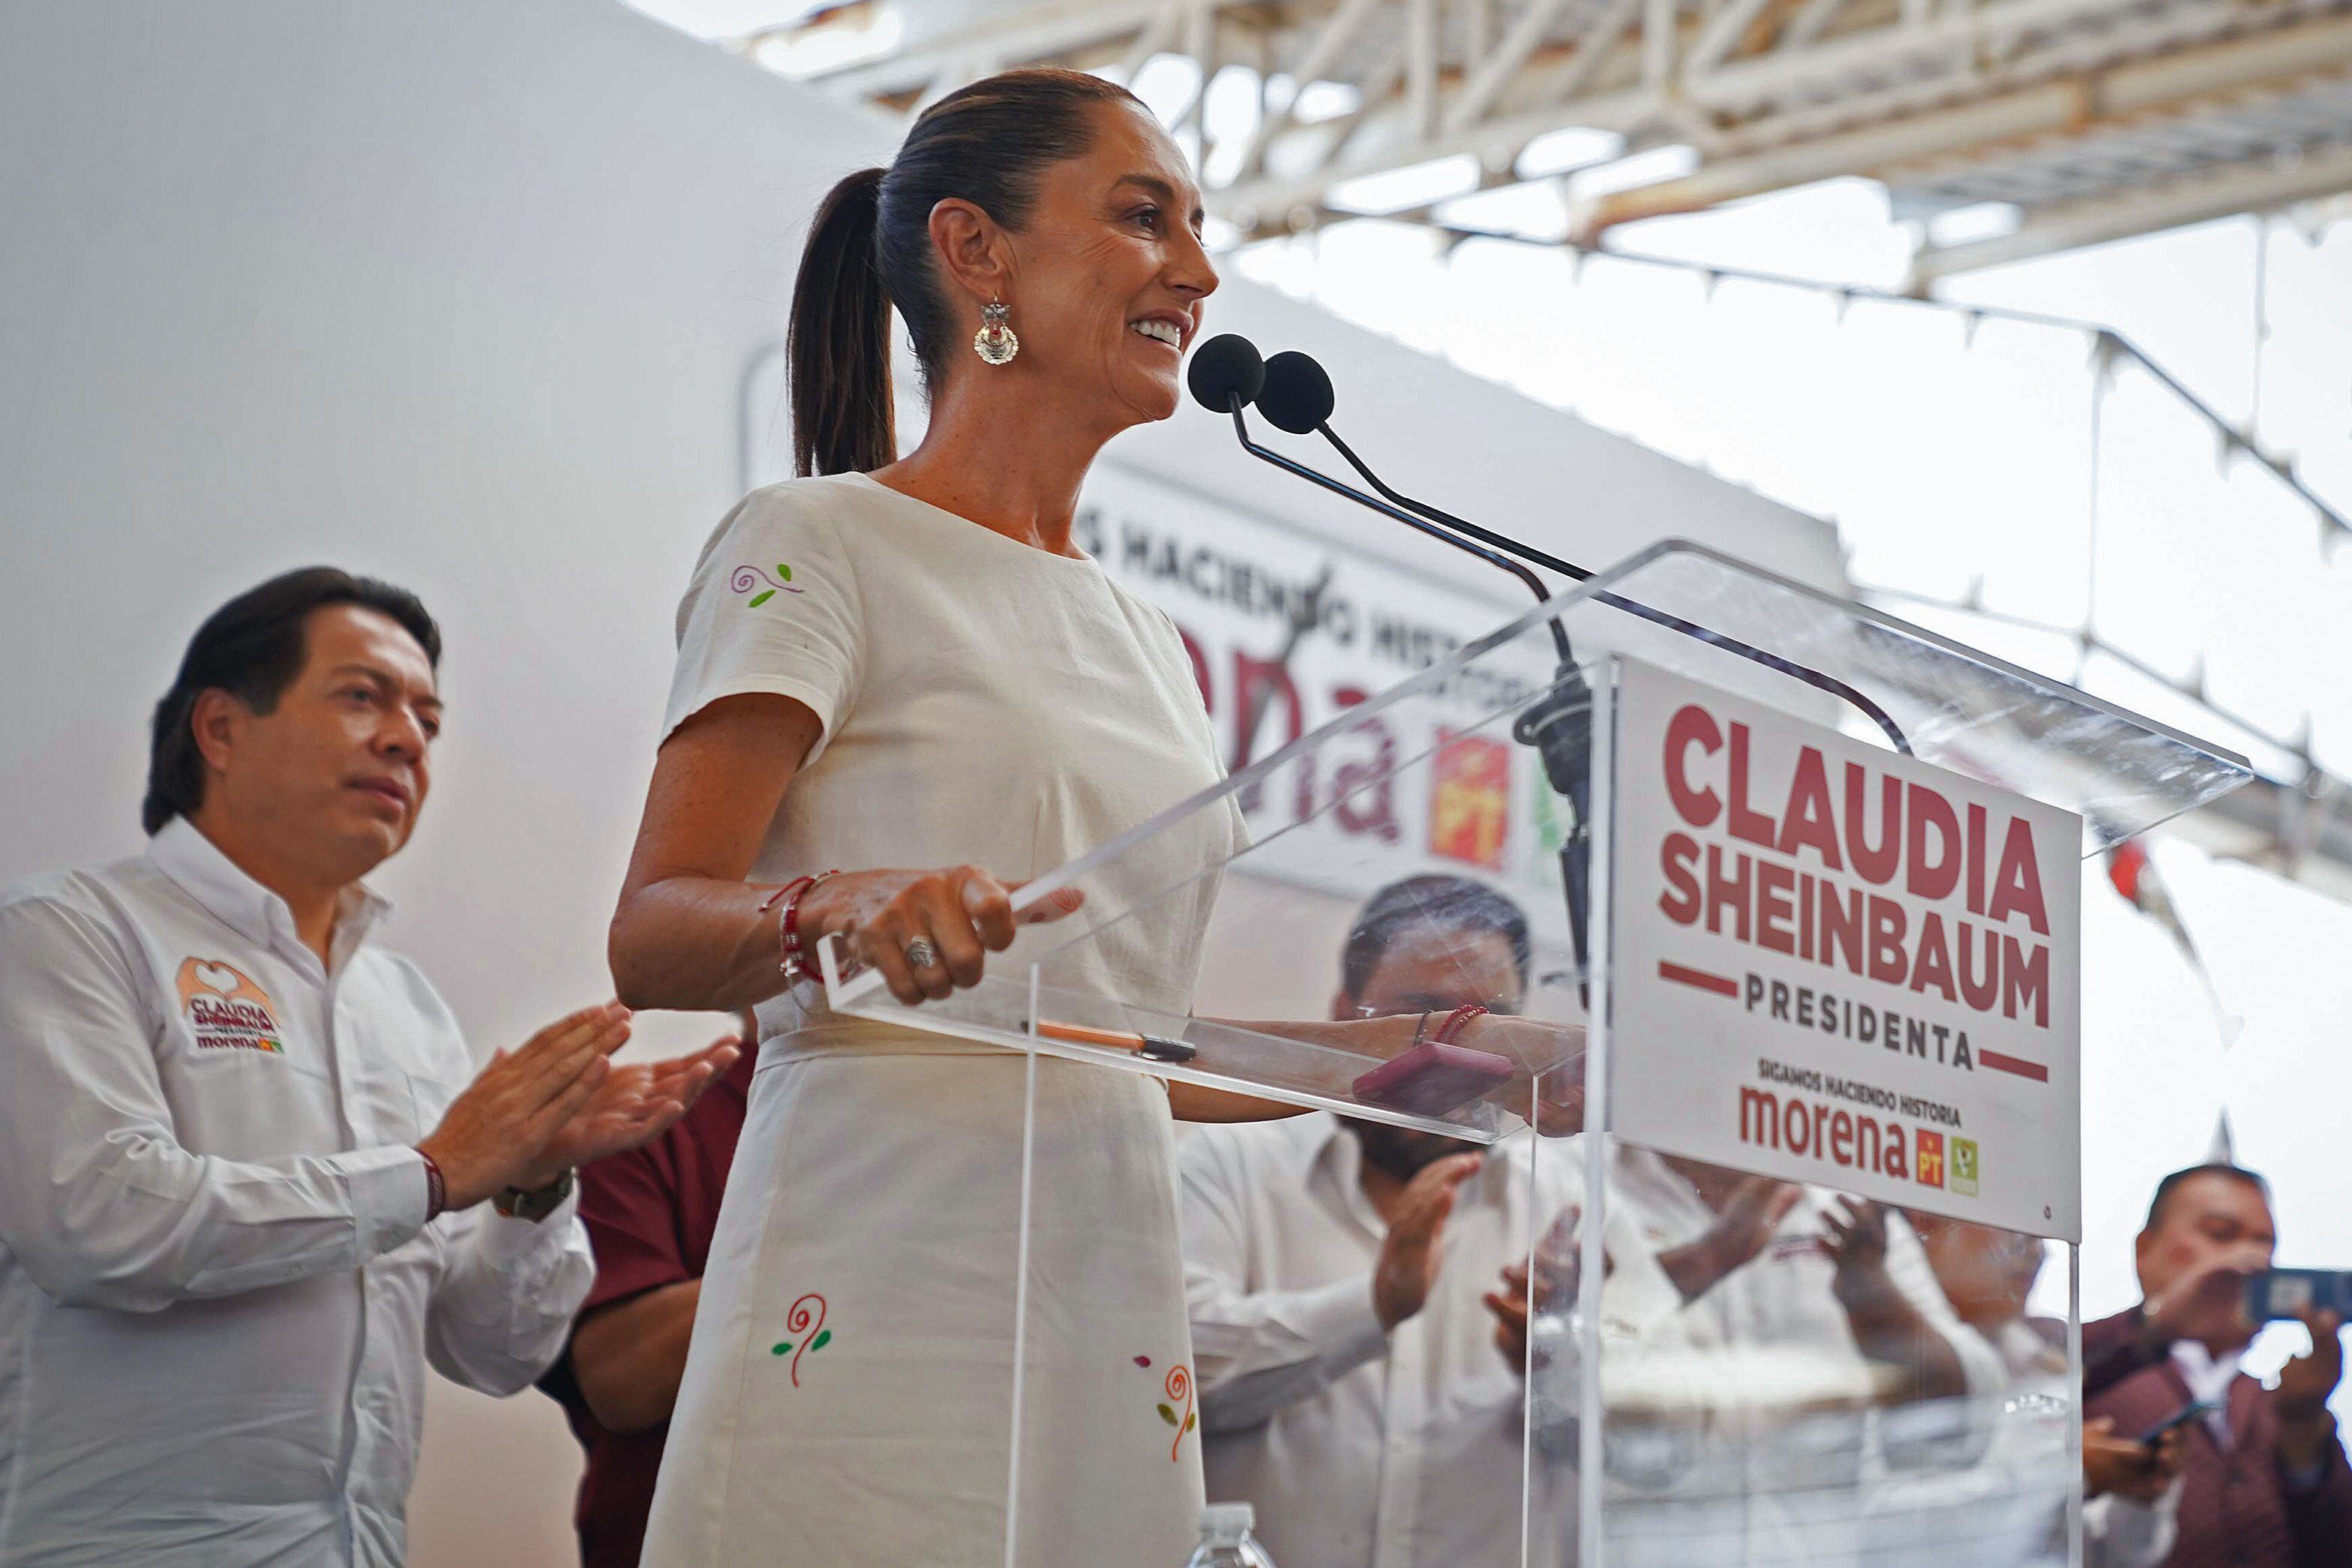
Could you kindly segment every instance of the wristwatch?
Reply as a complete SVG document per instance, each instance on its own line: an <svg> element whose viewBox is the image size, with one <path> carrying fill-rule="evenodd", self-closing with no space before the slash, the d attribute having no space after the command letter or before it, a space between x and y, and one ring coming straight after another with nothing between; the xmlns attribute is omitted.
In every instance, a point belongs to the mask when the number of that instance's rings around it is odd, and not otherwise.
<svg viewBox="0 0 2352 1568"><path fill-rule="evenodd" d="M509 1186L493 1198L493 1208L501 1216L538 1223L554 1211L574 1189L574 1171L567 1169L552 1182L532 1191Z"/></svg>

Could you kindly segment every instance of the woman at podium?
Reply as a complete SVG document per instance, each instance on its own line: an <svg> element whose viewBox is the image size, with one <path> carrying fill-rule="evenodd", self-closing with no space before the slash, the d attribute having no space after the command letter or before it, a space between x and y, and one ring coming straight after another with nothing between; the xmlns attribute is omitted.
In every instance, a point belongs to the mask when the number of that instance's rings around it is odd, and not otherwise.
<svg viewBox="0 0 2352 1568"><path fill-rule="evenodd" d="M619 990L638 1007L759 1009L763 1052L708 1274L645 1552L671 1566L789 1558L830 1567L999 1563L1004 1554L1025 1062L1017 1053L829 1014L814 977L814 945L838 933L903 1002L945 996L1013 939L1007 891L1215 782L1221 772L1190 662L1168 617L1123 590L1070 541L1080 481L1110 436L1177 409L1181 356L1218 278L1199 240L1200 199L1180 152L1124 89L1075 72L1014 71L945 97L919 118L893 165L845 178L822 204L807 240L789 329L797 478L747 497L707 544L677 615L678 662L649 797L610 941ZM1150 1078L1039 1060L1017 1557L1024 1565L1181 1563L1194 1541L1202 1498L1196 1431L1157 1410L1191 1359L1172 1203L1170 1092ZM1112 984L1173 1014L1188 1010L1207 894L1147 909L1098 944ZM1136 900L1237 848L1238 815L1228 810L1131 862ZM892 307L906 321L932 403L920 446L897 459L889 369Z"/></svg>

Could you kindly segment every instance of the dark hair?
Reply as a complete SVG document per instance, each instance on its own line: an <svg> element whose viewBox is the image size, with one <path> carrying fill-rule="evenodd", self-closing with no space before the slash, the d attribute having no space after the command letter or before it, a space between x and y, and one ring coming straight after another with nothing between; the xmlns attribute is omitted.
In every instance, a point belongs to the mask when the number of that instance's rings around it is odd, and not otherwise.
<svg viewBox="0 0 2352 1568"><path fill-rule="evenodd" d="M1527 983L1531 958L1530 929L1525 915L1512 900L1475 880L1445 874L1424 874L1402 880L1381 889L1365 904L1347 938L1341 959L1341 986L1350 998L1360 998L1398 933L1414 925L1433 925L1449 931L1493 933L1507 939L1521 988Z"/></svg>
<svg viewBox="0 0 2352 1568"><path fill-rule="evenodd" d="M2152 1199L2144 1229L2152 1231L2159 1226L2167 1202L2178 1187L2193 1178L2205 1176L2222 1176L2252 1186L2267 1202L2270 1195L2267 1182L2259 1174L2231 1164L2215 1162L2197 1165L2168 1175L2158 1183Z"/></svg>
<svg viewBox="0 0 2352 1568"><path fill-rule="evenodd" d="M176 816L194 810L203 801L205 765L192 732L193 710L201 693L212 689L226 690L256 713L269 713L304 664L307 619L316 609L352 603L385 614L415 637L436 670L442 648L439 628L415 595L394 585L322 566L283 573L227 601L206 619L191 640L172 685L154 708L150 775L142 811L142 827L151 836Z"/></svg>
<svg viewBox="0 0 2352 1568"><path fill-rule="evenodd" d="M967 200L1012 230L1025 225L1045 168L1086 152L1091 141L1088 110L1099 104L1141 105L1126 89L1097 76L1055 68L1024 68L986 78L939 99L918 117L889 169L866 169L840 180L820 204L809 232L794 288L787 340L796 473L864 472L897 458L890 373L890 309L894 304L905 320L927 384L937 384L953 343L955 314L937 275L929 228L931 210L945 198Z"/></svg>

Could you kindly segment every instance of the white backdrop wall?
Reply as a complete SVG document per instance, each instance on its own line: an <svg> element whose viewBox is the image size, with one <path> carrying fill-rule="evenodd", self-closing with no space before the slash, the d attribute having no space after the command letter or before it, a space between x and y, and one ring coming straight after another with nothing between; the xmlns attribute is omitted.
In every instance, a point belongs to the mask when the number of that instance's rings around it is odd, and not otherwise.
<svg viewBox="0 0 2352 1568"><path fill-rule="evenodd" d="M698 548L748 473L772 469L783 427L771 388L802 221L832 178L887 155L891 132L603 0L152 5L106 0L22 0L0 9L0 661L7 671L0 878L133 851L148 713L193 625L218 601L277 570L327 560L415 586L446 623L450 718L431 810L414 847L378 879L401 909L386 938L421 959L486 1051L607 989L602 936L643 786L667 672L674 598ZM1831 530L1276 296L1228 283L1211 321L1320 354L1346 382L1340 427L1405 484L1596 560L1670 532L1707 538L1821 583L1839 580ZM418 1565L568 1562L568 1500L577 1459L551 1405L533 1395L498 1406L436 1385L412 1525ZM1372 549L1503 608L1483 569L1270 476L1198 410L1117 444L1113 459L1330 545ZM646 1034L698 1040L704 1020L647 1019Z"/></svg>

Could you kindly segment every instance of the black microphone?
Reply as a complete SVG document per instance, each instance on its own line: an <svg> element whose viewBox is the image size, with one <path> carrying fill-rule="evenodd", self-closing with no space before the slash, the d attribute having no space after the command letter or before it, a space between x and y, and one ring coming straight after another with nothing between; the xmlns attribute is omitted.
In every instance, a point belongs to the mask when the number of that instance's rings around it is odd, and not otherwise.
<svg viewBox="0 0 2352 1568"><path fill-rule="evenodd" d="M1262 392L1265 366L1259 351L1250 340L1239 335L1228 333L1213 338L1195 350L1187 370L1187 383L1195 400L1219 414L1227 412L1229 401L1236 399L1244 407L1255 401Z"/></svg>

